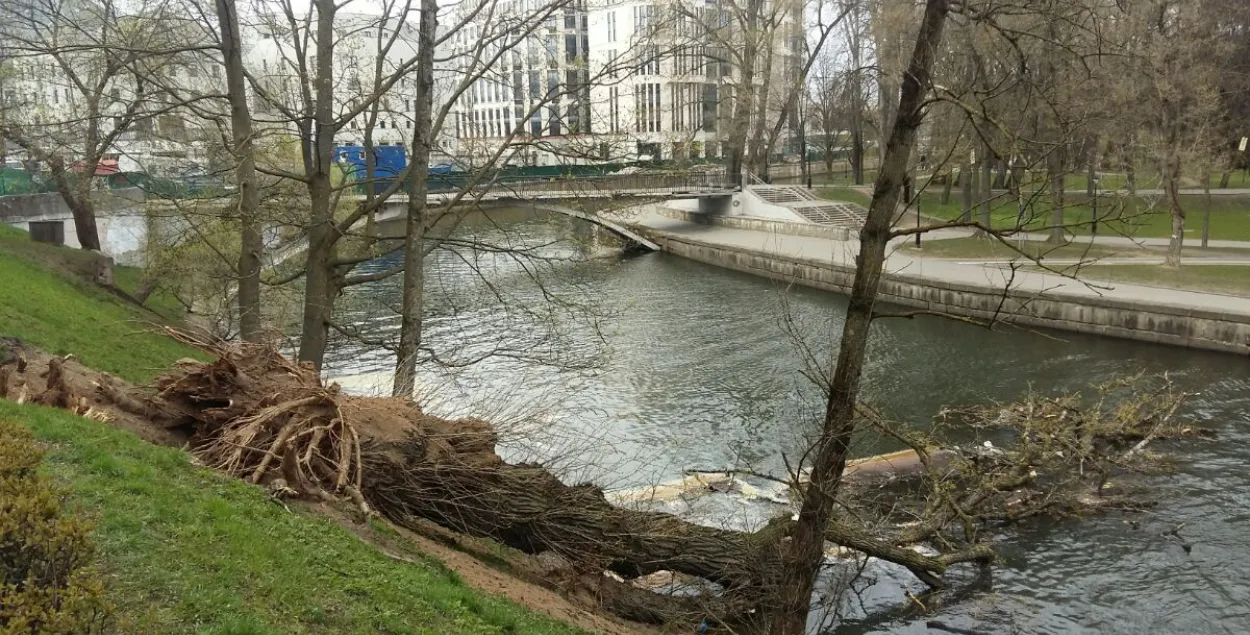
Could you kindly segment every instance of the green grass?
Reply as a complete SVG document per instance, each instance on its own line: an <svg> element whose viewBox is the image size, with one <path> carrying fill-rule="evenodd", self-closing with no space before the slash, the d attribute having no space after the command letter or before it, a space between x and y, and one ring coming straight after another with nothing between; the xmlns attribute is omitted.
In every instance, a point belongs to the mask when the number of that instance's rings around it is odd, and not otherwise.
<svg viewBox="0 0 1250 635"><path fill-rule="evenodd" d="M1105 235L1123 235L1141 238L1165 238L1171 235L1171 218L1168 210L1158 202L1137 198L1104 196L1099 199L1099 233ZM1214 239L1250 241L1250 199L1239 196L1212 196L1210 208L1202 196L1181 196L1186 215L1186 240L1192 242L1201 236L1202 217L1209 208L1211 216L1210 238ZM1063 222L1070 232L1079 235L1089 235L1092 231L1093 208L1082 193L1067 196ZM952 193L951 200L943 205L939 190L930 190L921 195L919 205L923 214L940 219L951 220L959 218L963 212L958 191ZM1013 200L998 199L991 203L992 226L997 229L1015 228L1020 221L1018 204ZM1030 231L1044 231L1052 225L1048 198L1038 196L1024 218L1023 227ZM981 220L980 208L974 210L974 219Z"/></svg>
<svg viewBox="0 0 1250 635"><path fill-rule="evenodd" d="M1171 269L1156 265L1092 265L1081 270L1081 277L1093 281L1113 282L1236 295L1243 297L1250 296L1250 267L1235 265L1208 265L1188 264L1176 269Z"/></svg>
<svg viewBox="0 0 1250 635"><path fill-rule="evenodd" d="M223 634L227 635L296 633L557 634L581 632L470 588L438 563L423 560L415 564L393 560L328 520L287 511L258 488L191 464L185 452L146 444L130 434L61 411L0 401L0 417L26 426L50 448L43 468L72 491L71 503L96 522L93 538L98 545L109 598L118 605L123 632Z"/></svg>
<svg viewBox="0 0 1250 635"><path fill-rule="evenodd" d="M159 371L178 359L197 356L197 351L152 330L161 319L148 311L128 303L109 291L80 278L78 269L90 256L79 250L32 243L24 233L4 226L0 237L0 335L15 336L54 354L75 354L84 365L137 382L148 381Z"/></svg>
<svg viewBox="0 0 1250 635"><path fill-rule="evenodd" d="M1019 252L997 240L982 238L960 238L923 241L920 250L908 243L903 248L927 257L961 259L1011 259L1023 257ZM1027 241L1022 244L1018 241L1010 240L1011 244L1030 256L1056 260L1089 260L1114 256L1125 257L1148 255L1145 251L1139 248L1113 247L1074 243L1058 246L1041 241Z"/></svg>
<svg viewBox="0 0 1250 635"><path fill-rule="evenodd" d="M849 202L856 203L866 208L871 204L871 195L849 187L825 187L823 188L816 188L815 192L818 197L830 200Z"/></svg>

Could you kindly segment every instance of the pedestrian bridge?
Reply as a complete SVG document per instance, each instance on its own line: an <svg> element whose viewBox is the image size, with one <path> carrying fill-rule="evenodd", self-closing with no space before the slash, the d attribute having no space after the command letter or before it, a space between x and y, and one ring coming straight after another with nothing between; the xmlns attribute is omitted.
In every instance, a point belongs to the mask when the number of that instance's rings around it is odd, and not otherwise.
<svg viewBox="0 0 1250 635"><path fill-rule="evenodd" d="M605 212L588 211L570 203L587 200L636 199L683 199L731 196L735 190L722 174L695 174L633 174L557 179L501 181L486 182L463 189L427 194L427 206L440 207L452 204L470 206L511 206L522 205L577 218L599 226L628 241L649 250L659 250L658 245ZM375 219L379 221L396 220L405 217L409 198L406 193L396 193L385 199ZM365 195L354 195L354 199L365 202Z"/></svg>

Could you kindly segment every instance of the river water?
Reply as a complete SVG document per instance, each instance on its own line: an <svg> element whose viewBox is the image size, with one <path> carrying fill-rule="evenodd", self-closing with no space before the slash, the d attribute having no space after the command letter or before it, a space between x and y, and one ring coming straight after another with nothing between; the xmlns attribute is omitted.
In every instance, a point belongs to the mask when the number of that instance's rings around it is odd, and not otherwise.
<svg viewBox="0 0 1250 635"><path fill-rule="evenodd" d="M503 425L505 458L545 460L571 482L590 480L609 490L650 484L680 476L683 468L737 465L778 473L818 422L819 393L802 374L806 360L827 361L845 310L844 297L805 289L784 289L777 283L660 254L621 258L582 222L515 209L467 218L453 235L491 244L501 250L439 249L427 258L426 341L439 359L423 363L419 396L432 412L483 417ZM1218 440L1177 446L1177 475L1157 479L1159 507L1132 517L1113 515L1017 528L1001 536L998 547L1004 557L990 585L943 609L921 615L900 604L901 584L916 584L883 569L880 584L846 606L838 633L922 633L927 619L986 633L1250 633L1250 359L1094 337L1006 328L993 331L934 317L876 323L866 378L867 399L894 419L922 427L943 406L1011 400L1028 390L1070 393L1123 373L1168 371L1177 383L1196 392L1183 413L1218 431ZM396 336L399 283L394 279L352 289L339 316L373 341ZM394 357L378 347L339 338L328 355L327 368L350 390L386 390ZM1183 522L1191 553L1165 533ZM858 450L863 455L894 448L866 439ZM398 256L368 263L369 270L395 266Z"/></svg>

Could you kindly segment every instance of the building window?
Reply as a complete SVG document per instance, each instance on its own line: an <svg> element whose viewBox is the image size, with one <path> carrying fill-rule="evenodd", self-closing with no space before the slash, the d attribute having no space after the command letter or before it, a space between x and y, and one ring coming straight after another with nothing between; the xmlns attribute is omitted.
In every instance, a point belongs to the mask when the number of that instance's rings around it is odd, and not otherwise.
<svg viewBox="0 0 1250 635"><path fill-rule="evenodd" d="M617 33L616 28L616 16L615 11L609 11L607 14L607 40L610 44L616 42Z"/></svg>
<svg viewBox="0 0 1250 635"><path fill-rule="evenodd" d="M661 84L636 84L635 89L635 128L637 132L661 132Z"/></svg>
<svg viewBox="0 0 1250 635"><path fill-rule="evenodd" d="M613 133L617 133L621 132L620 127L619 98L619 86L611 86L609 89L609 98L608 102L609 114L609 132Z"/></svg>
<svg viewBox="0 0 1250 635"><path fill-rule="evenodd" d="M548 109L548 131L551 136L559 136L563 134L561 127L560 115L558 106L553 106Z"/></svg>
<svg viewBox="0 0 1250 635"><path fill-rule="evenodd" d="M635 36L636 35L647 30L654 24L656 12L656 7L652 5L645 5L643 6L637 6L633 7L634 29Z"/></svg>
<svg viewBox="0 0 1250 635"><path fill-rule="evenodd" d="M716 127L718 104L718 88L716 84L704 84L702 98L702 130L706 132L716 132Z"/></svg>
<svg viewBox="0 0 1250 635"><path fill-rule="evenodd" d="M640 60L638 66L638 74L646 76L659 74L660 70L660 64L658 47L654 46L646 46L639 49Z"/></svg>

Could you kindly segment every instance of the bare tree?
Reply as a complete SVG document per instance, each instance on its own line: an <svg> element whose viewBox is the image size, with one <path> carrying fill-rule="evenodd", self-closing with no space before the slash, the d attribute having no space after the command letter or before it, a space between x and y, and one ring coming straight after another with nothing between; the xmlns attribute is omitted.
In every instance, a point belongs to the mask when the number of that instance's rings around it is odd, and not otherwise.
<svg viewBox="0 0 1250 635"><path fill-rule="evenodd" d="M772 634L778 635L799 635L805 633L812 592L823 554L826 530L830 523L837 489L844 471L855 426L856 405L876 296L885 260L885 249L891 237L890 229L922 119L926 91L930 90L931 74L949 10L948 0L927 0L911 60L902 79L901 95L893 128L874 187L873 198L861 236L860 251L856 259L856 274L827 400L821 434L812 453L811 480L804 493L803 504L785 556L778 601L773 614Z"/></svg>
<svg viewBox="0 0 1250 635"><path fill-rule="evenodd" d="M126 134L149 132L159 116L177 107L166 94L152 90L151 76L178 72L179 54L197 50L199 43L186 41L187 32L177 27L178 4L173 0L151 0L126 9L110 0L33 0L0 5L0 56L12 60L19 75L1 96L5 113L0 135L24 150L30 158L46 165L58 190L72 212L80 244L84 249L99 250L101 246L97 228L93 186L107 156L116 161L120 153L117 144Z"/></svg>
<svg viewBox="0 0 1250 635"><path fill-rule="evenodd" d="M240 227L240 247L238 263L238 285L237 298L240 337L247 341L258 341L261 336L261 254L263 246L259 214L260 187L257 180L253 139L254 132L247 91L246 74L242 57L242 37L235 0L215 0L230 110L231 134L233 143L231 149L235 163L235 181L238 199L237 211Z"/></svg>

